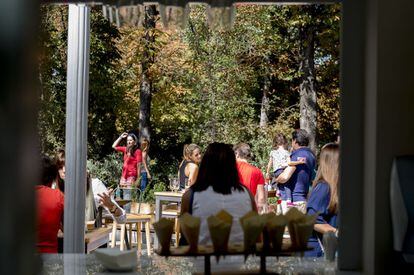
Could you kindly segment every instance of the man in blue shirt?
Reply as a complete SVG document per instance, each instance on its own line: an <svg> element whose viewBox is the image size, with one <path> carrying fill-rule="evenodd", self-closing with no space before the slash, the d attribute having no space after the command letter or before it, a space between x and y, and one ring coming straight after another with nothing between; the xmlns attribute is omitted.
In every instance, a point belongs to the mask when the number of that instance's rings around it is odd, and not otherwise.
<svg viewBox="0 0 414 275"><path fill-rule="evenodd" d="M290 156L290 162L303 162L297 165L290 165L276 178L276 182L281 186L282 200L282 210L283 214L287 211L289 207L295 207L304 213L306 213L306 199L313 176L316 164L315 154L308 148L309 142L309 137L307 132L302 129L297 129L292 134L292 152Z"/></svg>

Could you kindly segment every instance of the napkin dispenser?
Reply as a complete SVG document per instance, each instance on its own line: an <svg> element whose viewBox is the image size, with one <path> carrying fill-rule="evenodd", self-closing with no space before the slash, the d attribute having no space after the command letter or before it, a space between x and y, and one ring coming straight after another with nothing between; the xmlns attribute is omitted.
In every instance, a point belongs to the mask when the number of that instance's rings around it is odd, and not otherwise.
<svg viewBox="0 0 414 275"><path fill-rule="evenodd" d="M399 252L407 263L414 263L414 174L413 176L414 168L414 156L401 156L394 159L391 172L390 187L390 198L393 233L393 246L395 251Z"/></svg>

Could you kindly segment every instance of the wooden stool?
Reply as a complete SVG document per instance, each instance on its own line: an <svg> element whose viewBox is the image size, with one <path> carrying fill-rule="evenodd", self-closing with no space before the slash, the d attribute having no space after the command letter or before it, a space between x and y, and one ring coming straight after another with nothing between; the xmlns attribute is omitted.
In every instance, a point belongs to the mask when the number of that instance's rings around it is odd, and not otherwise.
<svg viewBox="0 0 414 275"><path fill-rule="evenodd" d="M151 254L150 231L151 215L139 214L132 214L128 213L126 216L126 222L123 224L118 224L114 219L114 222L112 230L112 234L111 247L115 247L116 231L119 225L121 231L120 234L120 249L121 251L125 250L125 234L128 225L129 240L132 248L132 228L135 223L137 235L137 249L140 254L141 252L141 224L144 223L146 237L147 253L149 257Z"/></svg>

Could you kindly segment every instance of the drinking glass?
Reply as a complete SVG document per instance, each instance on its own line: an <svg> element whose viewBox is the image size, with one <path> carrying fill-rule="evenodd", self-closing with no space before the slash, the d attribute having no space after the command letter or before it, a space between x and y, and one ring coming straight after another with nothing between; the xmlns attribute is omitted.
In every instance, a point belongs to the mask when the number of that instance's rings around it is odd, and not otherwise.
<svg viewBox="0 0 414 275"><path fill-rule="evenodd" d="M180 187L180 184L177 178L174 178L173 181L173 188L176 193L179 189Z"/></svg>
<svg viewBox="0 0 414 275"><path fill-rule="evenodd" d="M169 178L169 187L171 191L174 191L174 186L173 181L174 179L173 178Z"/></svg>
<svg viewBox="0 0 414 275"><path fill-rule="evenodd" d="M265 204L260 208L262 209L259 209L259 213L260 215L265 214L269 212L268 206L269 205Z"/></svg>

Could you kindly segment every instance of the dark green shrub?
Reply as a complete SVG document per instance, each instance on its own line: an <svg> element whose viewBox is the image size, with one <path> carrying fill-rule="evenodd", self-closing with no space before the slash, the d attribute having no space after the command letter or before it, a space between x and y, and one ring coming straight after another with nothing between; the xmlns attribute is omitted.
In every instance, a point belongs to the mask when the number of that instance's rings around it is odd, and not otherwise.
<svg viewBox="0 0 414 275"><path fill-rule="evenodd" d="M122 159L121 155L116 153L112 153L100 161L92 160L87 160L87 167L91 174L93 178L98 178L109 188L114 188L118 185L122 172Z"/></svg>

